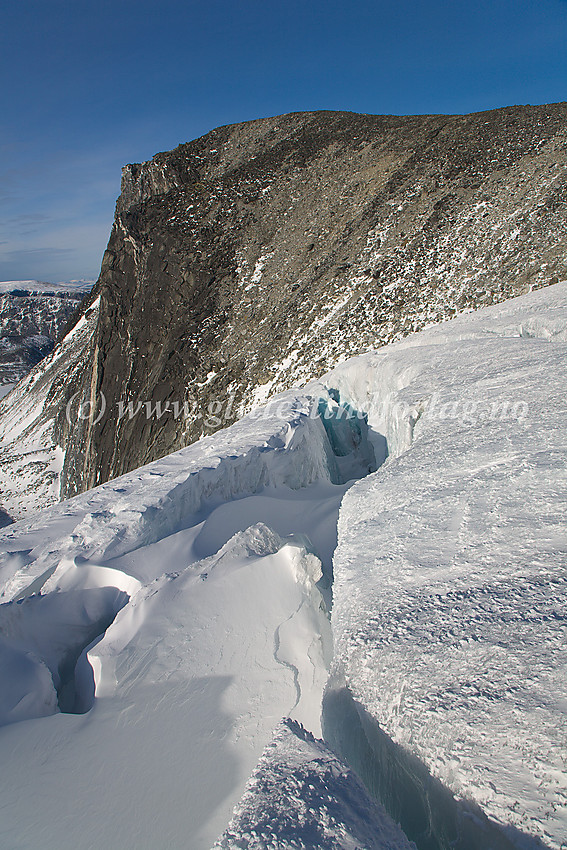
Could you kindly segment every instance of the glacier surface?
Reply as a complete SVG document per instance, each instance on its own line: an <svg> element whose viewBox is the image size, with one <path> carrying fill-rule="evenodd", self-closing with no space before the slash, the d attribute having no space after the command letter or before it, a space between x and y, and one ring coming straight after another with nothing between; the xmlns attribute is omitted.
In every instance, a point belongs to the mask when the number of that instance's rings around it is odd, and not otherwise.
<svg viewBox="0 0 567 850"><path fill-rule="evenodd" d="M224 847L296 846L245 837L256 811L284 820L293 802L296 825L311 781L297 766L318 753L312 781L328 776L332 805L315 819L330 824L323 846L422 848L560 848L567 832L565 589L566 540L565 393L567 285L559 284L435 327L376 352L354 358L305 388L283 394L227 429L154 463L0 530L0 672L1 844L11 848L208 848L218 839ZM336 783L339 760L298 728L278 725L285 716L333 745L389 811L373 807L355 779ZM298 792L273 796L272 770ZM362 837L369 823L382 843Z"/></svg>

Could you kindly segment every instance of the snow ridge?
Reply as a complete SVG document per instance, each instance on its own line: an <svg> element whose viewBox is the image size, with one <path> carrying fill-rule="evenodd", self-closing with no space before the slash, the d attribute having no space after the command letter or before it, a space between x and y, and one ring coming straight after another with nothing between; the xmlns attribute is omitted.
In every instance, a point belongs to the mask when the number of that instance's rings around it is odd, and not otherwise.
<svg viewBox="0 0 567 850"><path fill-rule="evenodd" d="M39 532L44 514L22 521L14 528L0 532L0 540L7 553L0 562L0 597L11 599L39 590L61 561L79 554L85 558L102 560L119 557L141 546L146 546L187 526L205 505L224 502L261 491L265 487L300 489L318 481L339 483L343 480L321 419L313 413L320 403L317 395L288 392L281 395L274 407L251 414L231 427L167 457L51 508L48 523L57 525L63 533L46 537ZM10 540L17 540L17 552L27 531L32 542L25 565L13 571ZM372 450L364 440L365 419L356 419L348 426L358 442L363 442L363 463L372 463ZM318 387L330 404L336 406L323 387ZM357 462L358 445L352 444ZM2 575L9 577L2 583Z"/></svg>
<svg viewBox="0 0 567 850"><path fill-rule="evenodd" d="M335 553L332 621L335 645L334 676L328 690L327 706L347 688L341 712L328 711L324 730L356 770L371 762L379 776L367 779L393 787L381 741L390 740L415 759L459 799L473 802L495 821L533 839L508 832L513 845L561 848L567 829L567 796L565 718L566 612L564 504L567 487L567 459L563 425L566 415L564 371L567 349L552 331L566 317L566 286L548 292L552 308L547 319L542 292L433 329L375 355L332 376L334 385L349 384L348 374L357 373L350 394L368 413L371 428L381 421L394 452L378 472L356 483L344 497L339 518L339 544ZM353 753L340 728L349 699L364 712L368 752ZM402 819L406 831L421 848L429 832L443 849L453 841L434 806L419 828ZM372 398L371 372L398 376L398 388L392 386L386 407ZM405 412L407 428L401 440L398 424L388 418L391 411ZM527 321L540 338L517 332ZM399 811L401 790L389 813Z"/></svg>

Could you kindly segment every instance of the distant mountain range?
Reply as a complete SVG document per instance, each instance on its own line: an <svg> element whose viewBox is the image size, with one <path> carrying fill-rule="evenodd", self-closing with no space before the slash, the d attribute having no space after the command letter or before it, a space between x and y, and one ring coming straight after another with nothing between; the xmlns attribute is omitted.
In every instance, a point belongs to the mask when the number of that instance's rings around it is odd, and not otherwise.
<svg viewBox="0 0 567 850"><path fill-rule="evenodd" d="M91 289L95 282L94 280L83 280L59 281L56 283L34 280L0 281L0 293L4 293L25 292L29 294L39 295L40 294L47 295L60 294L58 295L69 296L75 294L79 297L83 297L85 293Z"/></svg>
<svg viewBox="0 0 567 850"><path fill-rule="evenodd" d="M0 397L48 354L72 317L80 301L92 287L94 282L82 280L53 283L34 280L0 281Z"/></svg>

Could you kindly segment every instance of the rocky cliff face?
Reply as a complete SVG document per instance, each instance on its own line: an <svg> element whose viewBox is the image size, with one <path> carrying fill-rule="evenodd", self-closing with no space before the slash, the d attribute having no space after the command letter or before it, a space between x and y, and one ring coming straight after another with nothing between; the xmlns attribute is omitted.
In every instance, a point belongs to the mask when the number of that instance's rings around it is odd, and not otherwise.
<svg viewBox="0 0 567 850"><path fill-rule="evenodd" d="M146 163L126 166L112 233L93 295L101 306L79 382L65 388L53 417L53 443L66 448L60 495L69 496L161 456L223 426L277 390L319 374L349 356L401 337L430 323L567 278L567 104L509 108L466 116L388 117L331 112L298 113L221 128ZM104 415L85 416L83 401L99 412L104 398Z"/></svg>

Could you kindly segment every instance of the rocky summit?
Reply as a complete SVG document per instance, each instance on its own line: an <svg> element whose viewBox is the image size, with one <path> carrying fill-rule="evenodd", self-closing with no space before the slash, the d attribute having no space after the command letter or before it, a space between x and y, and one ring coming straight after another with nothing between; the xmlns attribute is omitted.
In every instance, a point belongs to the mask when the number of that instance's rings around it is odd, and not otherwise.
<svg viewBox="0 0 567 850"><path fill-rule="evenodd" d="M471 115L379 116L340 112L297 113L223 127L148 162L125 167L113 228L97 282L77 326L27 379L25 393L16 391L0 406L1 458L11 480L25 481L28 493L42 490L26 459L37 449L39 433L53 480L46 501L71 496L171 452L231 422L279 390L321 374L349 356L378 347L433 323L567 278L567 104L510 107ZM13 514L15 489L2 506ZM59 453L59 466L48 459Z"/></svg>

